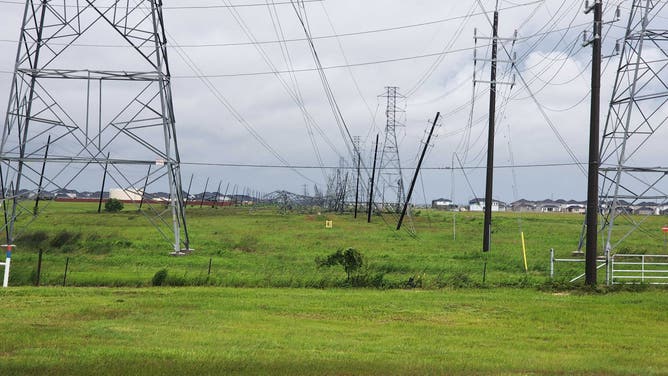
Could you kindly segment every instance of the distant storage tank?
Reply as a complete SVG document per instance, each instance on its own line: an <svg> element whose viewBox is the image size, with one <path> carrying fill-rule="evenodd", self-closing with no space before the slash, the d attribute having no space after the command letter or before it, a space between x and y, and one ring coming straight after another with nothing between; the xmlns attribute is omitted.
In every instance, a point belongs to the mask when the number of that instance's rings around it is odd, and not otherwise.
<svg viewBox="0 0 668 376"><path fill-rule="evenodd" d="M110 195L109 197L113 199L117 199L121 201L141 201L142 197L142 190L129 189L113 188L110 191Z"/></svg>

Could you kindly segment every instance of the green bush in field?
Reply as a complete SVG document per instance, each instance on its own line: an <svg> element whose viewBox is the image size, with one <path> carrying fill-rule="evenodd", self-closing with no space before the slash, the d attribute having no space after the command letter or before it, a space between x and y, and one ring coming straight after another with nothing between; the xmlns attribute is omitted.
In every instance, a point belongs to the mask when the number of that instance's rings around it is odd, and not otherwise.
<svg viewBox="0 0 668 376"><path fill-rule="evenodd" d="M81 233L76 233L65 230L62 230L53 237L49 243L51 247L58 248L62 248L67 245L71 247L74 245L72 244L76 242L81 238Z"/></svg>
<svg viewBox="0 0 668 376"><path fill-rule="evenodd" d="M162 286L164 283L167 277L168 273L167 269L164 268L155 273L152 279L152 286Z"/></svg>
<svg viewBox="0 0 668 376"><path fill-rule="evenodd" d="M339 265L343 267L347 275L347 281L350 281L352 274L361 268L364 264L364 260L362 254L354 248L347 248L345 251L340 249L328 256L324 259L316 258L316 264L320 267L329 267Z"/></svg>
<svg viewBox="0 0 668 376"><path fill-rule="evenodd" d="M117 199L111 198L105 204L105 211L110 212L118 212L122 210L123 210L124 206L122 202L121 201Z"/></svg>

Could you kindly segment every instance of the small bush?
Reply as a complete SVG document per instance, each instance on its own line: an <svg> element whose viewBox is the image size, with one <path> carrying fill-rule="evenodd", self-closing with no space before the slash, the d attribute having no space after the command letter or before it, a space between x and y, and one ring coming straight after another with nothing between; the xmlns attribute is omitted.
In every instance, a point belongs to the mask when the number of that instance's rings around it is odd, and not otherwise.
<svg viewBox="0 0 668 376"><path fill-rule="evenodd" d="M60 248L66 245L70 245L70 246L74 243L78 241L82 234L78 233L70 232L66 230L62 230L50 241L50 245L56 248Z"/></svg>
<svg viewBox="0 0 668 376"><path fill-rule="evenodd" d="M167 269L164 268L155 273L152 279L152 286L162 286L167 278L168 273Z"/></svg>
<svg viewBox="0 0 668 376"><path fill-rule="evenodd" d="M42 247L45 243L48 238L48 234L44 231L34 231L36 232L26 233L20 237L20 245L26 249L33 249Z"/></svg>
<svg viewBox="0 0 668 376"><path fill-rule="evenodd" d="M354 248L347 248L345 251L340 249L328 256L324 259L316 258L315 263L320 267L329 267L339 265L343 267L347 275L347 281L350 281L351 275L360 269L364 264L364 260L362 254Z"/></svg>
<svg viewBox="0 0 668 376"><path fill-rule="evenodd" d="M105 203L105 211L113 213L121 211L124 207L123 203L120 200L112 198Z"/></svg>
<svg viewBox="0 0 668 376"><path fill-rule="evenodd" d="M422 274L416 274L412 276L405 282L404 287L409 289L416 288L422 288L424 283L423 276L424 278L424 273Z"/></svg>
<svg viewBox="0 0 668 376"><path fill-rule="evenodd" d="M466 274L461 272L457 272L447 278L447 284L452 287L459 288L472 287L474 284L470 277Z"/></svg>

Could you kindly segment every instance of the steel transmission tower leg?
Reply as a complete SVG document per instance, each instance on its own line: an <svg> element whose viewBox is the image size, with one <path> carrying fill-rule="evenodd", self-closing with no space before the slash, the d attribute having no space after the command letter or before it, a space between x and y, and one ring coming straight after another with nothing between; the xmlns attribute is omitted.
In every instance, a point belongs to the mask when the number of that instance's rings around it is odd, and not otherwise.
<svg viewBox="0 0 668 376"><path fill-rule="evenodd" d="M180 162L171 89L171 81L161 0L139 0L129 6L126 2L55 2L43 0L27 0L24 13L14 72L0 147L0 158L2 162L3 208L8 218L5 228L11 243L16 236L15 228L27 214L22 201L33 196L38 191L57 194L62 189L97 187L104 165L109 165L107 178L131 200L140 203L146 184L153 191L169 191L168 210L163 210L164 202L147 199L143 204L153 209L143 211L176 253L190 249L181 184ZM97 47L106 43L128 47L110 50ZM54 152L46 154L44 150L48 136L52 140L48 145ZM146 165L156 165L155 169L147 171ZM172 220L162 218L168 212ZM108 154L121 158L109 159ZM5 184L13 187L10 193Z"/></svg>
<svg viewBox="0 0 668 376"><path fill-rule="evenodd" d="M606 257L608 261L619 244L645 223L646 216L631 216L633 207L643 206L653 208L656 212L665 213L668 208L668 186L665 178L668 173L668 164L665 158L665 141L668 137L666 109L668 102L668 30L662 20L668 16L668 5L665 1L651 0L634 0L632 4L620 58L614 87L600 147L601 178L600 197L604 204L603 223ZM625 222L625 226L614 227L621 219ZM659 230L647 228L645 232L650 234Z"/></svg>

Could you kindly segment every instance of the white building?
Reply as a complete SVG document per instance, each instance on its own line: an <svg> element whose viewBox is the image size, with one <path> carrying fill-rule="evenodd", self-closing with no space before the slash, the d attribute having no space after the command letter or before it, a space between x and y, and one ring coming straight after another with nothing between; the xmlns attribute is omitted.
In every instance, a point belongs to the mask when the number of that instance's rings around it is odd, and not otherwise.
<svg viewBox="0 0 668 376"><path fill-rule="evenodd" d="M129 189L115 188L111 188L108 196L112 199L116 199L122 201L141 201L143 194L142 190Z"/></svg>
<svg viewBox="0 0 668 376"><path fill-rule="evenodd" d="M469 201L469 211L476 212L481 212L485 210L485 198L475 198ZM506 204L500 201L496 200L492 200L492 207L491 209L493 212L504 211L506 210Z"/></svg>
<svg viewBox="0 0 668 376"><path fill-rule="evenodd" d="M449 210L455 208L451 199L440 198L432 201L432 203L431 207L435 209Z"/></svg>

